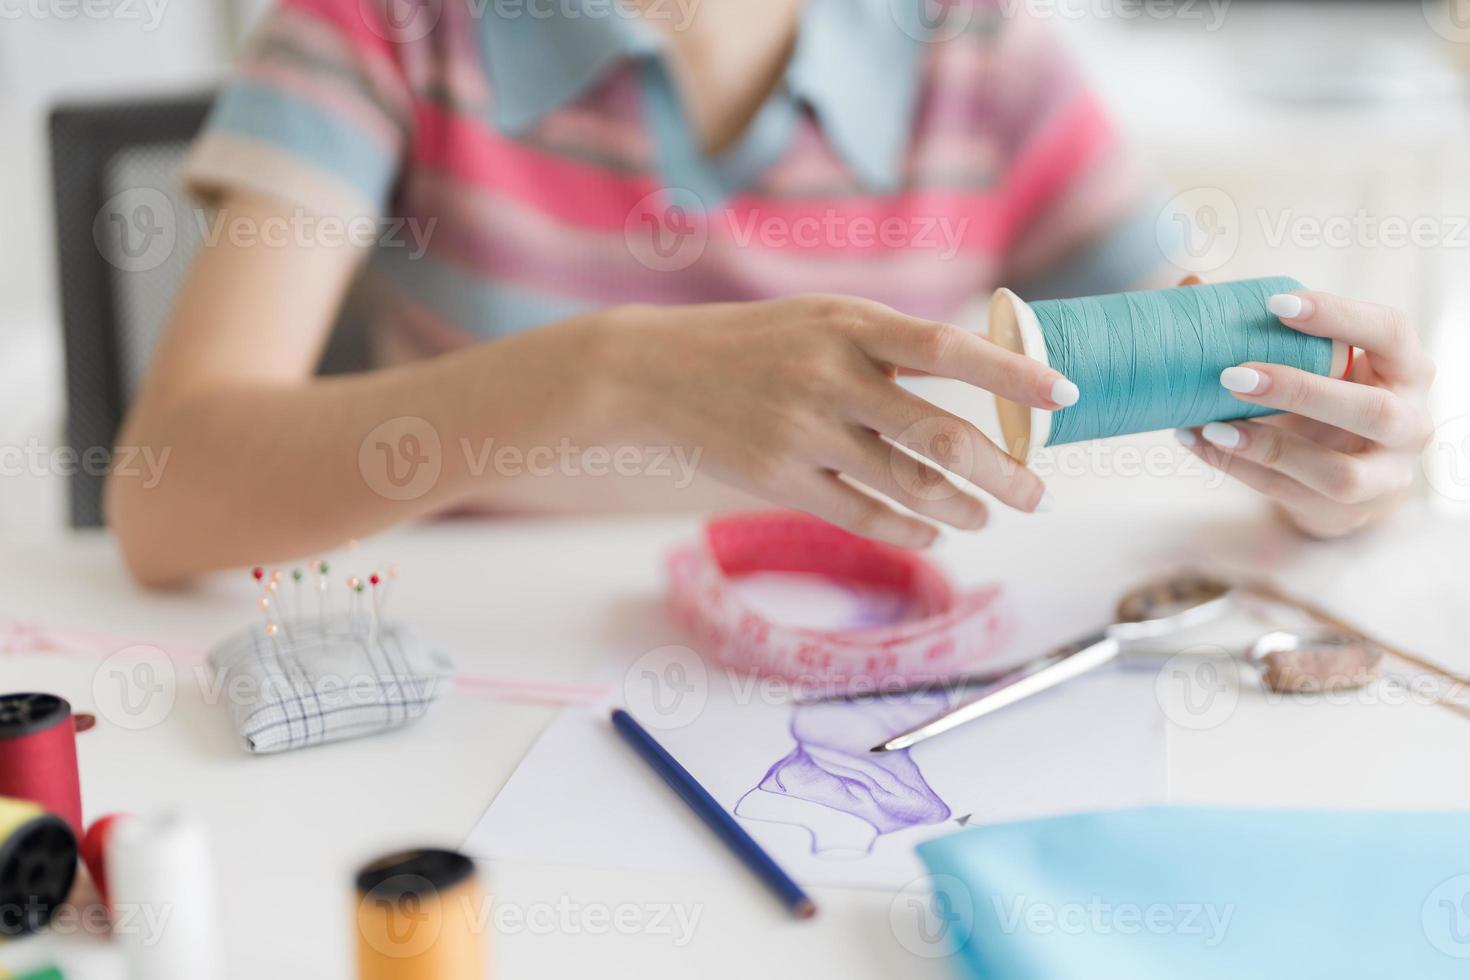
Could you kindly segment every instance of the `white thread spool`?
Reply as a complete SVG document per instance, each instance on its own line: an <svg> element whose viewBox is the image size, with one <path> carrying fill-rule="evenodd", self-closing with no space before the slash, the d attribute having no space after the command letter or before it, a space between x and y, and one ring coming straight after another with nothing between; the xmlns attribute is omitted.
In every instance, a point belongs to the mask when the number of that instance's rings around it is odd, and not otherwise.
<svg viewBox="0 0 1470 980"><path fill-rule="evenodd" d="M110 898L117 915L128 915L133 925L115 930L115 938L125 955L131 980L216 980L223 974L211 854L206 827L195 818L181 814L170 814L155 818L121 821L114 830L106 858Z"/></svg>

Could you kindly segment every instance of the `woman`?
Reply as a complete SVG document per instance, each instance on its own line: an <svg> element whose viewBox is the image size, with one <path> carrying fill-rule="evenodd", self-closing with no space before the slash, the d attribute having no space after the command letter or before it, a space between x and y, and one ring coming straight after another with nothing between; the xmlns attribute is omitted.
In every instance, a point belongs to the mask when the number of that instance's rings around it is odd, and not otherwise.
<svg viewBox="0 0 1470 980"><path fill-rule="evenodd" d="M1158 207L1092 98L1045 32L1001 3L964 0L932 22L926 0L282 0L218 104L186 167L189 182L216 212L120 442L172 449L157 487L114 476L108 510L131 569L145 583L164 583L210 568L303 556L406 519L457 507L568 510L711 502L709 479L900 546L928 545L938 523L971 530L985 523L986 505L970 493L925 494L938 473L891 465L891 438L942 464L972 458L968 480L1007 505L1029 512L1044 502L1043 483L963 420L946 415L895 383L905 370L954 377L1032 406L1056 410L1080 397L1070 380L950 325L961 305L1003 283L1032 298L1168 284L1153 230ZM1351 384L1253 362L1222 378L1244 400L1294 414L1180 435L1193 452L1274 498L1304 531L1329 536L1357 528L1393 505L1429 432L1425 394L1433 369L1399 312L1322 293L1273 298L1289 326L1365 347ZM351 282L365 266L383 368L359 375L318 379L312 373ZM673 456L699 471L694 487L654 464Z"/></svg>

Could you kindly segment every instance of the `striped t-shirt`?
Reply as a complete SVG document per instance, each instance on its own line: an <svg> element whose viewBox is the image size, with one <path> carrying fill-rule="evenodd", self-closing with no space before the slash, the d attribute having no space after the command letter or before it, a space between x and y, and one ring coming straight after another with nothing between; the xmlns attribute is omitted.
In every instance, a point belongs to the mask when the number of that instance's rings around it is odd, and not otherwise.
<svg viewBox="0 0 1470 980"><path fill-rule="evenodd" d="M186 178L206 201L241 189L273 195L309 219L343 222L374 243L369 268L398 353L420 357L608 305L754 300L812 292L860 295L927 319L953 319L966 304L1004 283L1029 298L1124 289L1153 277L1163 260L1155 234L1158 199L1123 150L1108 119L1048 31L1005 0L953 0L943 20L924 19L935 0L806 0L783 79L736 143L713 157L701 152L663 56L662 34L641 17L684 17L690 0L653 0L637 15L632 0L280 0L221 96L186 165Z"/></svg>

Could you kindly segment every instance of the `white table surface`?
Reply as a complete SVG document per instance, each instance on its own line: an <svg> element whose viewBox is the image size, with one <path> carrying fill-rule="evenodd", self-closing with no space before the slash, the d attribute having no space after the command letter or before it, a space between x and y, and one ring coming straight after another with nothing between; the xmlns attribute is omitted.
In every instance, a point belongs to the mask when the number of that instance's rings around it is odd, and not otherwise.
<svg viewBox="0 0 1470 980"><path fill-rule="evenodd" d="M223 707L207 703L187 667L161 722L136 730L103 712L97 728L78 737L88 816L180 806L201 814L213 830L230 977L348 977L352 973L350 878L357 865L381 852L411 845L458 846L554 712L452 692L417 725L390 735L272 757L249 757L236 745ZM946 540L937 554L965 581L1053 582L1071 598L1057 628L1106 617L1117 594L1135 579L1185 560L1267 572L1433 659L1470 670L1458 614L1463 602L1469 525L1411 510L1388 527L1347 543L1294 543L1263 519L1254 502L1231 490L1171 494L1165 507L1140 482L1141 503L1086 495L1079 484L1061 489L1058 510L1040 516L1002 515L982 535ZM392 604L397 614L430 630L466 670L574 680L609 650L648 649L678 638L659 609L662 551L698 525L690 518L452 522L397 531L336 559L338 572L394 560L404 571ZM946 964L908 953L889 927L890 894L817 888L820 916L795 924L747 877L712 878L501 862L486 863L481 876L499 904L572 910L572 929L523 928L493 937L497 977L524 977L944 976ZM1470 807L1470 783L1460 777L1470 723L1440 708L1378 703L1274 703L1246 688L1223 723L1201 731L1169 724L1171 796L1178 801L1297 806ZM243 573L210 578L185 593L145 594L130 585L105 534L77 533L0 543L0 624L15 617L157 643L182 658L253 617L252 584ZM96 657L0 653L0 689L42 689L65 695L80 712L104 707L112 679ZM666 931L627 935L575 926L578 912L629 904L675 906L698 918L690 941L680 948Z"/></svg>

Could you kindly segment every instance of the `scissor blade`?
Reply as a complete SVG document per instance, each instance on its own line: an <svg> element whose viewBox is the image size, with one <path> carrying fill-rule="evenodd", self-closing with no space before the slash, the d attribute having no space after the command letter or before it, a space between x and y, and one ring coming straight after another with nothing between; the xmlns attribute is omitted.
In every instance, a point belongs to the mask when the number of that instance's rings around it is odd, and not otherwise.
<svg viewBox="0 0 1470 980"><path fill-rule="evenodd" d="M836 687L815 692L806 692L795 698L795 703L804 705L845 702L858 702L936 693L948 694L983 687L990 687L1015 675L1018 668L1009 668L981 674L951 676L911 683L900 683L884 686L856 689Z"/></svg>
<svg viewBox="0 0 1470 980"><path fill-rule="evenodd" d="M1039 660L1023 666L985 690L979 697L872 748L871 752L884 752L904 749L1025 699L1106 664L1118 655L1121 645L1106 629L1065 646Z"/></svg>

